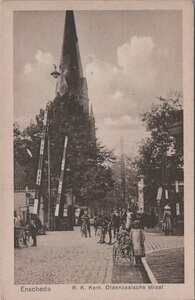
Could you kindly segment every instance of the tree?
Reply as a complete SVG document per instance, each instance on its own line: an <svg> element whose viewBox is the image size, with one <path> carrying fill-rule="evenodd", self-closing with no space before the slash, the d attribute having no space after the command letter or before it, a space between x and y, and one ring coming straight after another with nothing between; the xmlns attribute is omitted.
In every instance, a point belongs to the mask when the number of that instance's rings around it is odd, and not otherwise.
<svg viewBox="0 0 195 300"><path fill-rule="evenodd" d="M146 130L150 133L150 137L141 142L136 163L138 167L140 175L144 175L145 185L146 183L145 194L150 195L148 201L153 203L157 194L157 187L162 186L168 187L173 185L176 179L177 180L182 178L183 160L183 154L182 145L179 145L174 137L170 135L168 127L169 127L170 119L173 113L182 109L182 95L176 92L172 92L165 98L159 97L159 100L157 104L152 104L150 111L143 113L142 120L146 127Z"/></svg>
<svg viewBox="0 0 195 300"><path fill-rule="evenodd" d="M68 142L64 178L62 196L66 191L71 189L76 198L76 203L80 205L88 205L93 207L106 206L106 202L113 186L112 172L110 165L114 159L114 155L99 143L98 141L94 142L93 132L89 116L83 110L77 99L69 94L62 97L58 96L51 102L47 106L49 117L49 132L51 143L51 183L53 206L55 205L55 200L58 188L65 134L68 138ZM39 137L42 131L44 112L41 108L39 115L36 116L35 121L25 128L21 134L29 141L29 148L32 153L32 158L29 163L31 168L29 175L29 180L35 183L39 157L40 139ZM47 150L47 141L46 139L43 164L41 191L42 196L47 194L47 167L48 163ZM20 134L16 129L16 134Z"/></svg>
<svg viewBox="0 0 195 300"><path fill-rule="evenodd" d="M114 164L113 165L113 169L115 182L114 189L114 194L115 206L119 208L119 207L130 206L131 210L134 211L136 210L137 206L138 191L137 187L138 177L138 171L136 166L134 162L135 162L135 158L134 156L130 156L124 155L124 167L125 179L124 177L125 183L125 195L126 203L124 203L124 193L122 184L121 163L121 158L118 157Z"/></svg>

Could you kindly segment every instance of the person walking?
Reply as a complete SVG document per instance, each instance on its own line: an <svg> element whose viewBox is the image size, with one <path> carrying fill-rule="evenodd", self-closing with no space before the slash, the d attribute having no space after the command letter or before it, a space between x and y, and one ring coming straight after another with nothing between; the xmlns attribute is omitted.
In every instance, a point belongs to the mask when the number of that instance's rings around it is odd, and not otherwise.
<svg viewBox="0 0 195 300"><path fill-rule="evenodd" d="M135 260L135 266L137 266L141 265L141 258L145 256L145 246L144 248L145 235L143 229L140 228L140 224L139 220L137 220L133 222L133 227L131 230L130 234L130 238L133 248Z"/></svg>
<svg viewBox="0 0 195 300"><path fill-rule="evenodd" d="M164 233L166 236L170 234L173 230L173 218L171 212L171 207L168 205L167 204L164 208L163 221L162 219L163 223L163 229Z"/></svg>

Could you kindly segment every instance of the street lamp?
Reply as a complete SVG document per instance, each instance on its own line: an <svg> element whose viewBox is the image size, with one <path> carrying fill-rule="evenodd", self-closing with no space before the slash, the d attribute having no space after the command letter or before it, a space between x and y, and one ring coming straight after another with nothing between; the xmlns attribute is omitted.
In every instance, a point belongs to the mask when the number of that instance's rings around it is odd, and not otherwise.
<svg viewBox="0 0 195 300"><path fill-rule="evenodd" d="M57 68L55 64L53 65L54 67L54 71L53 71L49 74L55 78L55 79L59 77L57 76L60 76L60 74L57 70Z"/></svg>

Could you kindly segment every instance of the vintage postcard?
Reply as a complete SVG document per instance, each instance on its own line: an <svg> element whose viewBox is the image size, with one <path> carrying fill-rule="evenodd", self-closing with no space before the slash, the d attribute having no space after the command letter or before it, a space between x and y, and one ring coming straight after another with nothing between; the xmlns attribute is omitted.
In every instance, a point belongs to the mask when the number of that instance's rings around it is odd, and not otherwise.
<svg viewBox="0 0 195 300"><path fill-rule="evenodd" d="M2 18L2 65L1 72L2 90L1 113L1 240L1 296L2 300L21 299L145 299L194 300L194 186L193 161L194 145L193 43L193 2L189 0L141 1L3 1L1 6Z"/></svg>

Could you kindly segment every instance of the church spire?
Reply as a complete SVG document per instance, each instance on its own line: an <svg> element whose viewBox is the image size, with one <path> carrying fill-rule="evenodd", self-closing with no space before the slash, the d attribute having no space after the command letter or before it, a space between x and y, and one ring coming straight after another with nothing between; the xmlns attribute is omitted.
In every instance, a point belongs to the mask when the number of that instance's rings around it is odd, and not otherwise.
<svg viewBox="0 0 195 300"><path fill-rule="evenodd" d="M77 35L76 28L73 11L66 11L66 14L64 30L63 41L61 53L60 66L60 71L61 75L59 77L57 85L56 92L61 95L65 94L67 88L70 90L74 90L78 88L80 84L81 78L83 78L83 72L82 68L79 48Z"/></svg>
<svg viewBox="0 0 195 300"><path fill-rule="evenodd" d="M62 47L60 65L60 75L57 82L56 89L56 94L62 96L66 94L67 92L75 97L83 108L84 112L89 116L89 107L88 90L86 78L83 77L83 72L82 68L79 48L77 35L76 28L73 11L66 11L66 15Z"/></svg>

